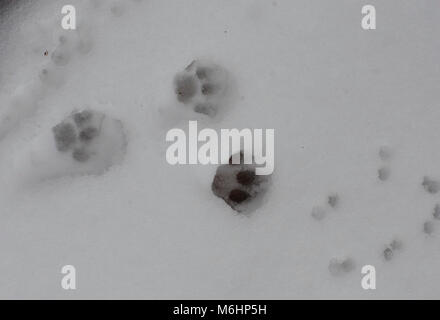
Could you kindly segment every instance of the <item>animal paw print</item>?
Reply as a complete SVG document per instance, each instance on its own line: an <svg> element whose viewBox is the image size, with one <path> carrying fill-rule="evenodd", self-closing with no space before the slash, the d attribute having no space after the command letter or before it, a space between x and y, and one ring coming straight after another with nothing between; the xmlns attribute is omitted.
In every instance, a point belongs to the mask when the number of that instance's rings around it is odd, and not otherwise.
<svg viewBox="0 0 440 320"><path fill-rule="evenodd" d="M324 219L327 215L327 208L323 206L314 206L311 211L311 215L314 219L319 221ZM340 198L338 194L337 193L333 193L328 196L327 201L328 206L332 209L337 209L339 206L340 202Z"/></svg>
<svg viewBox="0 0 440 320"><path fill-rule="evenodd" d="M64 153L69 152L76 163L85 163L95 160L105 169L115 162L115 160L122 157L125 150L126 141L121 122L110 118L104 114L99 112L88 110L75 112L52 129L56 147L59 152Z"/></svg>
<svg viewBox="0 0 440 320"><path fill-rule="evenodd" d="M216 116L223 105L228 89L228 75L226 70L220 66L206 61L198 60L194 60L191 64L186 67L184 71L177 74L174 80L174 86L177 99L180 102L191 107L194 111L212 117Z"/></svg>
<svg viewBox="0 0 440 320"><path fill-rule="evenodd" d="M388 261L392 260L396 252L401 250L402 248L402 242L399 240L394 239L390 244L386 246L386 247L383 251L383 256L386 261Z"/></svg>
<svg viewBox="0 0 440 320"><path fill-rule="evenodd" d="M354 270L356 266L355 262L352 258L348 257L349 258L338 259L340 258L333 258L330 260L328 268L331 275L336 276L341 276L350 272Z"/></svg>
<svg viewBox="0 0 440 320"><path fill-rule="evenodd" d="M66 66L69 62L71 58L71 52L72 40L71 38L64 35L60 35L58 39L58 45L52 53L50 57L51 57L52 62L57 66Z"/></svg>
<svg viewBox="0 0 440 320"><path fill-rule="evenodd" d="M247 212L256 207L251 204L255 204L255 200L261 196L267 189L269 180L269 176L257 175L255 171L256 167L252 164L244 164L244 156L242 152L240 152L240 164L233 164L233 155L229 160L229 164L219 166L217 170L211 186L213 193L224 200L231 208L238 212Z"/></svg>
<svg viewBox="0 0 440 320"><path fill-rule="evenodd" d="M389 165L389 161L391 160L393 153L392 149L388 146L381 146L378 153L379 157L384 164L377 170L377 176L379 180L383 182L388 180L389 179L391 174L391 170Z"/></svg>
<svg viewBox="0 0 440 320"><path fill-rule="evenodd" d="M427 221L423 224L423 232L428 235L432 235L435 233L436 229L436 225L438 221L440 218L440 205L438 204L436 204L432 213L432 219Z"/></svg>
<svg viewBox="0 0 440 320"><path fill-rule="evenodd" d="M426 176L423 179L422 185L425 190L429 193L434 194L438 192L440 188L440 182Z"/></svg>

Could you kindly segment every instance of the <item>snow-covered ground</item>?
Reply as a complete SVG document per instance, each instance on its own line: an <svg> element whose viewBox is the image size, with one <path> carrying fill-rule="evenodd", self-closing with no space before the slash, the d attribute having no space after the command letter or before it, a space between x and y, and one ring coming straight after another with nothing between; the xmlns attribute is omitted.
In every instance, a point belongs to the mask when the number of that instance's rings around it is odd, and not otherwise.
<svg viewBox="0 0 440 320"><path fill-rule="evenodd" d="M435 185L422 185L424 178L440 181L440 36L440 6L437 0L409 0L367 1L377 9L377 31L363 31L360 26L362 6L367 3L357 0L272 0L172 0L68 1L77 8L78 31L63 31L60 26L62 1L25 0L1 6L0 39L0 298L440 298L440 221L432 215L440 198ZM263 203L249 216L237 214L210 190L216 166L171 166L165 161L166 131L177 126L186 129L191 118L207 128L275 128L275 173ZM100 175L66 174L56 178L29 179L38 169L29 165L33 150L49 146L51 129L75 110L91 108L122 121L127 139L125 159ZM210 59L230 70L239 97L221 118L204 118L179 104L173 90L173 77L196 58ZM65 291L60 287L62 265L75 265L77 273L77 291ZM361 266L368 264L376 266L378 289L366 291L361 288ZM385 258L384 252L394 239L403 245ZM339 269L334 259L351 261ZM336 205L328 204L328 196L337 195ZM59 46L61 35L68 44Z"/></svg>

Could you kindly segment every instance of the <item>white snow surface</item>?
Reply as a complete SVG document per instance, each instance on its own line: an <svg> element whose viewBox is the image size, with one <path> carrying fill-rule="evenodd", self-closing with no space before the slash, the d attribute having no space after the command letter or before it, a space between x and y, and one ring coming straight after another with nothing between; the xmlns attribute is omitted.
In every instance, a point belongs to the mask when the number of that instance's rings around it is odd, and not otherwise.
<svg viewBox="0 0 440 320"><path fill-rule="evenodd" d="M360 25L363 0L278 0L274 1L228 0L180 0L68 1L76 7L78 30L65 32L60 27L62 1L23 1L0 17L0 298L52 298L67 299L90 298L279 298L283 299L304 298L440 298L440 222L431 215L440 195L426 192L422 185L424 176L440 180L440 36L440 7L437 0L369 0L377 9L377 31L363 31ZM263 204L249 216L238 215L210 190L216 166L171 166L165 160L165 133L176 126L187 130L188 120L197 119L201 127L222 128L275 128L275 171ZM90 106L123 122L128 142L125 159L102 175L71 175L30 184L16 159L74 110ZM221 119L209 119L183 108L173 93L173 77L196 58L209 59L225 67L233 76L239 98ZM91 51L83 55L73 46L67 66L54 66L50 58L63 34L75 43L81 40L91 45ZM60 287L62 265L73 264L77 272L77 290L67 291ZM368 264L376 266L377 290L361 289L361 267ZM329 262L333 259L353 259L355 270L336 276L329 272ZM384 260L383 249L396 238L403 244L390 261ZM46 67L56 79L44 84L38 75ZM386 182L378 179L377 170L385 165L391 172ZM327 204L327 197L336 193L340 201L334 209ZM434 221L434 232L429 235L422 231L425 221ZM383 160L378 154L381 147L387 147L391 154ZM322 208L320 220L311 215L315 207Z"/></svg>

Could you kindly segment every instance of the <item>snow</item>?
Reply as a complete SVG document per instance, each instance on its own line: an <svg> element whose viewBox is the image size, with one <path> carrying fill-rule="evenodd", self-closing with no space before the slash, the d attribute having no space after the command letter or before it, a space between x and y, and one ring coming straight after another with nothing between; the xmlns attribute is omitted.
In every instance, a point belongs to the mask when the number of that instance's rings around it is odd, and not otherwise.
<svg viewBox="0 0 440 320"><path fill-rule="evenodd" d="M78 29L74 34L61 30L61 5L59 1L22 1L12 7L3 6L0 24L0 253L0 298L438 298L440 293L440 222L432 217L440 194L427 192L422 184L426 176L431 182L440 179L438 131L440 91L439 28L440 8L435 0L368 1L376 6L378 30L366 32L360 28L362 1L345 0L335 1L166 0L76 1ZM195 118L203 128L275 128L275 171L263 204L248 217L236 213L210 190L217 166L186 165L172 166L165 161L165 133L172 128L184 128ZM90 106L123 123L128 143L124 161L100 175L67 175L34 183L25 183L28 173L17 159L26 157L39 138L46 147L52 128L73 112ZM214 61L232 73L239 98L223 117L210 119L187 109L175 100L173 77L195 59ZM75 45L69 48L69 61L64 65L55 65L50 58L63 34ZM73 264L77 271L77 291L61 289L61 266ZM376 266L377 289L365 291L361 286L361 266L368 264ZM403 243L388 262L383 253L394 240ZM40 74L45 67L53 78L47 82L41 81ZM338 194L337 206L330 206L328 197ZM343 261L349 261L350 268L344 268Z"/></svg>

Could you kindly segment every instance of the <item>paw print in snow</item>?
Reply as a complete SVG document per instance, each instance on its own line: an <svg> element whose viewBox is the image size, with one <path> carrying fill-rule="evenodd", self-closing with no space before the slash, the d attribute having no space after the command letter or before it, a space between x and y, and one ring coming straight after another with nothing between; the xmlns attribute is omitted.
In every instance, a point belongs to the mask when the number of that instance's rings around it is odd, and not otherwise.
<svg viewBox="0 0 440 320"><path fill-rule="evenodd" d="M97 175L105 173L112 166L122 163L126 151L127 141L122 122L112 118L100 112L89 110L85 110L73 113L57 124L50 130L46 130L29 143L29 147L25 149L15 157L16 169L20 171L20 175L23 179L23 183L36 182L65 176L84 175Z"/></svg>
<svg viewBox="0 0 440 320"><path fill-rule="evenodd" d="M339 198L338 194L331 194L328 198L328 205L329 203L330 207L335 208L338 206L339 202Z"/></svg>
<svg viewBox="0 0 440 320"><path fill-rule="evenodd" d="M433 217L436 219L440 219L440 205L438 204L436 204L436 205L433 212Z"/></svg>
<svg viewBox="0 0 440 320"><path fill-rule="evenodd" d="M71 58L71 51L72 39L64 35L61 35L58 39L59 43L55 50L52 52L51 57L52 62L57 66L66 66L69 62Z"/></svg>
<svg viewBox="0 0 440 320"><path fill-rule="evenodd" d="M384 165L380 167L377 171L377 176L379 180L383 182L388 180L390 176L391 172L390 168L389 163L393 155L393 150L388 146L381 146L378 153L380 159L384 162Z"/></svg>
<svg viewBox="0 0 440 320"><path fill-rule="evenodd" d="M320 206L316 206L312 208L311 216L315 219L318 220L323 220L326 216L326 212L324 208Z"/></svg>
<svg viewBox="0 0 440 320"><path fill-rule="evenodd" d="M319 221L324 219L327 215L328 209L322 206L314 206L311 211L311 215L314 219ZM327 198L327 204L330 208L334 210L338 208L340 205L340 198L338 194L336 193L331 193Z"/></svg>
<svg viewBox="0 0 440 320"><path fill-rule="evenodd" d="M392 241L391 242L383 251L383 256L386 261L388 261L392 260L395 254L395 252L401 250L403 246L401 241L396 239Z"/></svg>
<svg viewBox="0 0 440 320"><path fill-rule="evenodd" d="M385 259L385 260L390 261L392 258L394 254L393 255L393 250L390 248L388 247L384 250L383 255Z"/></svg>
<svg viewBox="0 0 440 320"><path fill-rule="evenodd" d="M69 64L69 63L75 54L75 51L77 51L81 54L86 55L92 50L93 46L93 42L90 36L90 30L84 27L80 29L79 28L77 33L73 34L69 33L64 33L58 36L57 43L55 48L50 55L51 60L55 66L59 67L63 67Z"/></svg>
<svg viewBox="0 0 440 320"><path fill-rule="evenodd" d="M440 183L437 181L425 176L423 179L422 185L426 191L432 194L434 194L438 192L440 188Z"/></svg>
<svg viewBox="0 0 440 320"><path fill-rule="evenodd" d="M79 163L95 162L94 167L101 167L102 171L106 169L114 163L122 160L126 142L121 122L110 118L102 113L89 110L83 110L85 111L75 112L52 129L57 150L62 153L69 152L74 160Z"/></svg>
<svg viewBox="0 0 440 320"><path fill-rule="evenodd" d="M182 103L190 106L196 112L212 117L217 115L225 104L228 93L229 81L228 72L220 66L206 61L198 60L194 60L191 64L186 67L184 71L177 74L174 80L174 87L177 100Z"/></svg>
<svg viewBox="0 0 440 320"><path fill-rule="evenodd" d="M432 213L432 215L431 219L424 222L423 225L423 232L428 235L432 235L436 230L436 223L440 217L440 205L438 204L436 204Z"/></svg>
<svg viewBox="0 0 440 320"><path fill-rule="evenodd" d="M423 225L423 229L424 233L425 233L429 235L433 234L435 230L435 226L433 222L431 221L426 221Z"/></svg>
<svg viewBox="0 0 440 320"><path fill-rule="evenodd" d="M340 276L348 273L354 270L356 266L355 261L351 258L337 259L339 258L332 258L329 263L329 264L328 268L331 275L336 276Z"/></svg>
<svg viewBox="0 0 440 320"><path fill-rule="evenodd" d="M379 180L384 181L388 180L388 179L390 175L390 169L387 167L380 167L382 168L378 169L378 176Z"/></svg>
<svg viewBox="0 0 440 320"><path fill-rule="evenodd" d="M393 154L393 151L390 147L385 145L386 146L381 146L378 153L381 160L383 161L387 161L391 159Z"/></svg>
<svg viewBox="0 0 440 320"><path fill-rule="evenodd" d="M262 196L267 189L269 181L269 176L257 175L255 171L256 166L252 164L244 164L244 156L242 152L240 154L240 164L233 164L232 159L232 155L229 160L229 164L219 166L214 177L211 188L214 194L222 199L233 209L238 212L248 212L255 208L256 208L256 200Z"/></svg>

